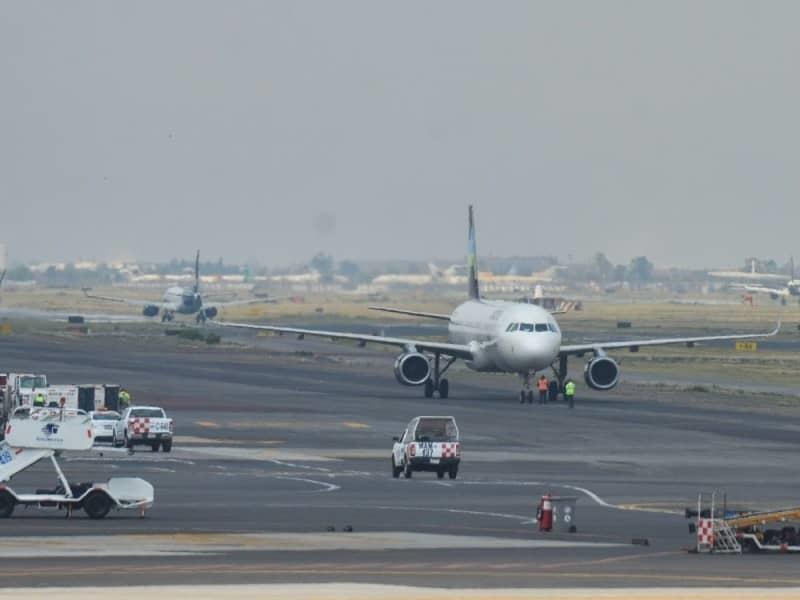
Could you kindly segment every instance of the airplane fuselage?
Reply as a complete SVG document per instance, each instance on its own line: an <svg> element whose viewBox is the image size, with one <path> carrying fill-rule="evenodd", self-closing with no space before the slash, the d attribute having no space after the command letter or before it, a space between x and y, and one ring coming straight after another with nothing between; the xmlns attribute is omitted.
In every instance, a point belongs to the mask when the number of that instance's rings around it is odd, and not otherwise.
<svg viewBox="0 0 800 600"><path fill-rule="evenodd" d="M465 362L472 370L523 373L539 371L549 367L558 357L562 336L556 321L550 313L535 305L498 301L470 300L458 306L451 315L447 334L451 343L469 345L475 359Z"/></svg>
<svg viewBox="0 0 800 600"><path fill-rule="evenodd" d="M167 289L163 297L164 303L174 306L173 311L181 314L185 314L189 315L197 313L202 307L202 299L199 293L194 292L190 289L178 286Z"/></svg>

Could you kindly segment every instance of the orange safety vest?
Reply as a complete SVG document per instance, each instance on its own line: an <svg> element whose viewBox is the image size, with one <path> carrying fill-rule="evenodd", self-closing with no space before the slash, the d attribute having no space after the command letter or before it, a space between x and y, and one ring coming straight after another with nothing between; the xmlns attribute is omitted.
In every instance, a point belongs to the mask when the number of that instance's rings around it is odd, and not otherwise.
<svg viewBox="0 0 800 600"><path fill-rule="evenodd" d="M548 383L547 379L542 378L538 380L538 390L541 391L548 391Z"/></svg>

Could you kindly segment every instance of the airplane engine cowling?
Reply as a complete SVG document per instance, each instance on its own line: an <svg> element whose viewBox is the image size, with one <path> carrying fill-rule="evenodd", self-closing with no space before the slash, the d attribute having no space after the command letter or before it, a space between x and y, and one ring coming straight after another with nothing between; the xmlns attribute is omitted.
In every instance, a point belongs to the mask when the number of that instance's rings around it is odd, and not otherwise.
<svg viewBox="0 0 800 600"><path fill-rule="evenodd" d="M203 311L206 317L207 318L211 319L217 316L219 310L215 307L209 307L204 309L203 310Z"/></svg>
<svg viewBox="0 0 800 600"><path fill-rule="evenodd" d="M147 317L153 317L158 315L159 311L159 307L155 305L148 305L143 308L143 315Z"/></svg>
<svg viewBox="0 0 800 600"><path fill-rule="evenodd" d="M430 364L428 359L424 354L413 352L411 353L402 353L396 360L394 367L394 371L397 381L402 384L411 386L422 385L430 378L431 370Z"/></svg>
<svg viewBox="0 0 800 600"><path fill-rule="evenodd" d="M585 380L588 386L596 390L607 390L611 389L617 385L619 378L619 365L612 359L605 356L592 358L585 366L584 375Z"/></svg>

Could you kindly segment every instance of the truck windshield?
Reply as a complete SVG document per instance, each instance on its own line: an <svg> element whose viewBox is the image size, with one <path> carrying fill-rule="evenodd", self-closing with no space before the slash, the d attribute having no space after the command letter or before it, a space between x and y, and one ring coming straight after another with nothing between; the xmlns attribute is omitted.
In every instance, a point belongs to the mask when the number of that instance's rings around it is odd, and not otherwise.
<svg viewBox="0 0 800 600"><path fill-rule="evenodd" d="M43 387L47 387L47 383L46 376L42 375L36 376L21 376L19 382L19 387L25 389L39 388Z"/></svg>
<svg viewBox="0 0 800 600"><path fill-rule="evenodd" d="M417 426L415 434L415 441L422 442L453 442L458 441L458 433L456 425L452 419L421 419Z"/></svg>
<svg viewBox="0 0 800 600"><path fill-rule="evenodd" d="M149 409L142 408L138 409L135 409L130 412L130 417L164 418L164 414L161 409L155 408Z"/></svg>

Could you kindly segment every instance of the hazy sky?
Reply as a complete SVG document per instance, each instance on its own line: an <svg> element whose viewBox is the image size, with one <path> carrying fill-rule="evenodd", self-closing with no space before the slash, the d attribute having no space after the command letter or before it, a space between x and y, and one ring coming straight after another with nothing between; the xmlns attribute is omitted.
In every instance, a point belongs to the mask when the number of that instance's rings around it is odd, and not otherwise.
<svg viewBox="0 0 800 600"><path fill-rule="evenodd" d="M144 1L48 2L0 0L0 240L8 243L11 260L137 257L144 260L189 257L198 246L207 258L258 259L269 266L302 261L322 249L339 258L419 258L465 254L467 204L475 203L480 254L586 256L599 249L620 263L644 253L658 264L729 265L750 254L785 260L797 247L800 188L800 3L771 1L483 1Z"/></svg>

